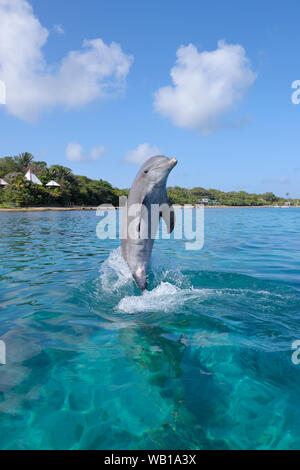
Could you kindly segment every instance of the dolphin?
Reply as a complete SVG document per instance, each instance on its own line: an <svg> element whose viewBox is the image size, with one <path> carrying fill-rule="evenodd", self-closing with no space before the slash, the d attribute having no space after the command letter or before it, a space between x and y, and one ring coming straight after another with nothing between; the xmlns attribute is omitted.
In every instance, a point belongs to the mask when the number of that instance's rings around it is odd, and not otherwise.
<svg viewBox="0 0 300 470"><path fill-rule="evenodd" d="M167 226L168 234L173 231L175 223L175 217L174 210L168 198L167 193L166 184L169 173L174 168L177 163L177 159L159 155L152 157L145 162L138 172L130 190L127 203L124 210L122 229L122 254L130 269L134 279L141 291L145 290L147 286L146 278L147 270L160 217L162 217ZM158 209L157 217L152 216Z"/></svg>

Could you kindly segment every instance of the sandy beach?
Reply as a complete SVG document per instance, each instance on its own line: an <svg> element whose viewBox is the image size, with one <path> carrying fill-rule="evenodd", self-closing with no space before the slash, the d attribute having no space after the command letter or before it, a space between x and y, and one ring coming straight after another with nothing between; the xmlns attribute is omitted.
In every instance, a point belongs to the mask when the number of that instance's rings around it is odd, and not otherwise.
<svg viewBox="0 0 300 470"><path fill-rule="evenodd" d="M82 211L87 210L94 211L99 208L96 206L75 206L71 207L31 207L9 208L0 208L0 212L27 212L50 211ZM300 207L300 206L274 206L270 205L256 206L239 206L217 205L206 205L204 209L236 208L234 209L243 208L247 208L251 209L256 208L283 208ZM174 205L173 207L176 209L183 208L183 207L191 209L195 207L198 208L203 206L197 205L198 206L188 205L184 206ZM112 206L104 206L100 208L103 210L113 210ZM123 209L118 207L113 208L116 209Z"/></svg>

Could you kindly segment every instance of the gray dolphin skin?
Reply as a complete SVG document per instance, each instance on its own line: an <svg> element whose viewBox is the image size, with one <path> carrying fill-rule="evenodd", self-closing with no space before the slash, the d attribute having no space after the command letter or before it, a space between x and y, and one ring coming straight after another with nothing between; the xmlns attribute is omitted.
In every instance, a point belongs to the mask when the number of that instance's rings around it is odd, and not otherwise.
<svg viewBox="0 0 300 470"><path fill-rule="evenodd" d="M147 160L140 169L133 183L128 198L127 205L124 209L122 235L122 254L130 269L137 285L142 292L147 286L147 270L160 217L162 217L167 227L168 233L172 232L174 228L175 220L174 210L167 196L166 182L170 171L174 168L177 163L176 159L163 156L154 156Z"/></svg>

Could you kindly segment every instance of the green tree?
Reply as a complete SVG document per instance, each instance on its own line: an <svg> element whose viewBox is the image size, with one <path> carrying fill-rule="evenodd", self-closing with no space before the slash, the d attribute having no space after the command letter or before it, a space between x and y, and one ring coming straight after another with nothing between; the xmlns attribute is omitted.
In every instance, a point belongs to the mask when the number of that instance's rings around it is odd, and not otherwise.
<svg viewBox="0 0 300 470"><path fill-rule="evenodd" d="M28 152L23 152L25 153L20 153L19 155L14 157L15 162L18 167L18 170L21 172L26 172L29 168L34 158L34 157L32 154Z"/></svg>

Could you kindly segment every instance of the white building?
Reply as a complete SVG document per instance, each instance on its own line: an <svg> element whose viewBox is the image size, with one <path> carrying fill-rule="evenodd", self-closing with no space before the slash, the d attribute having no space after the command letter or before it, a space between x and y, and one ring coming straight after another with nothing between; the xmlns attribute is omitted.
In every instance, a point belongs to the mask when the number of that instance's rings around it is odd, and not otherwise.
<svg viewBox="0 0 300 470"><path fill-rule="evenodd" d="M56 183L55 181L51 180L50 182L46 184L46 186L51 187L60 187L60 184Z"/></svg>
<svg viewBox="0 0 300 470"><path fill-rule="evenodd" d="M33 173L31 169L29 169L25 175L26 180L32 183L39 184L37 185L42 185L41 181L37 178L37 176Z"/></svg>
<svg viewBox="0 0 300 470"><path fill-rule="evenodd" d="M0 178L0 186L5 186L9 184L4 180Z"/></svg>

